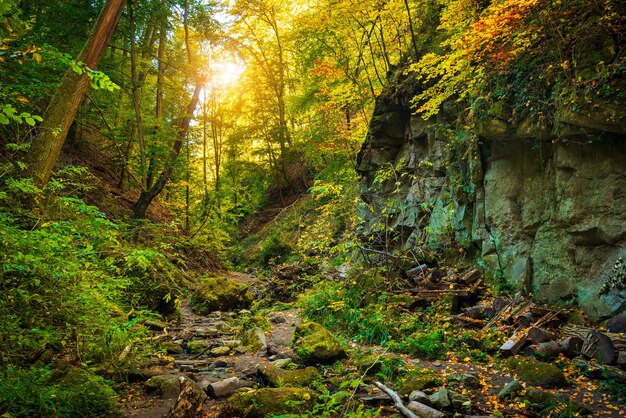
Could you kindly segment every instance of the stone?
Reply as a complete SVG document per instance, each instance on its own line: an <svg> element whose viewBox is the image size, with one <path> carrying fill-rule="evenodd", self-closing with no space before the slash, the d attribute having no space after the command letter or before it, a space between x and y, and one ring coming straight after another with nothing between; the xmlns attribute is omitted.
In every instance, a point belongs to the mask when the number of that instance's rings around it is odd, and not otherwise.
<svg viewBox="0 0 626 418"><path fill-rule="evenodd" d="M321 325L314 322L306 322L299 325L295 328L293 347L297 355L307 364L331 364L336 361L347 357L346 352L340 344L336 337Z"/></svg>
<svg viewBox="0 0 626 418"><path fill-rule="evenodd" d="M273 360L272 365L275 367L284 369L289 367L289 366L294 364L291 358L285 358L281 359Z"/></svg>
<svg viewBox="0 0 626 418"><path fill-rule="evenodd" d="M270 313L267 317L271 323L277 324L281 324L286 322L286 320L284 316L279 312L272 312L274 313Z"/></svg>
<svg viewBox="0 0 626 418"><path fill-rule="evenodd" d="M498 394L499 399L511 398L517 395L523 388L521 384L516 380L512 380L506 384Z"/></svg>
<svg viewBox="0 0 626 418"><path fill-rule="evenodd" d="M606 326L608 332L613 333L626 333L626 315L622 314L614 317L607 321Z"/></svg>
<svg viewBox="0 0 626 418"><path fill-rule="evenodd" d="M567 382L563 373L558 367L532 358L510 358L507 365L518 375L520 380L534 386L538 386L548 388L564 387Z"/></svg>
<svg viewBox="0 0 626 418"><path fill-rule="evenodd" d="M469 388L479 388L481 387L481 383L479 379L476 375L472 374L463 374L459 376L458 375L458 380L462 382L463 386Z"/></svg>
<svg viewBox="0 0 626 418"><path fill-rule="evenodd" d="M242 344L251 351L254 352L263 351L267 350L267 343L265 335L262 329L258 327L254 327L244 333L242 340Z"/></svg>
<svg viewBox="0 0 626 418"><path fill-rule="evenodd" d="M181 388L179 377L184 376L180 374L172 374L168 375L161 375L155 376L147 380L144 384L144 386L148 392L152 392L156 391L163 399L177 398L180 392Z"/></svg>
<svg viewBox="0 0 626 418"><path fill-rule="evenodd" d="M299 415L313 406L315 401L313 394L310 390L302 388L286 387L278 388L265 388L244 392L236 393L228 398L227 405L222 411L220 416L224 418L239 416L244 416L247 418L264 418L267 416L276 416L292 414Z"/></svg>
<svg viewBox="0 0 626 418"><path fill-rule="evenodd" d="M243 344L241 340L222 340L221 343L222 345L230 348L233 349Z"/></svg>
<svg viewBox="0 0 626 418"><path fill-rule="evenodd" d="M416 369L406 374L402 379L398 389L399 395L407 395L417 390L424 390L438 387L443 383L439 375L430 369Z"/></svg>
<svg viewBox="0 0 626 418"><path fill-rule="evenodd" d="M207 397L206 393L202 390L196 382L184 376L179 376L180 389L181 389L176 402L172 407L166 416L166 418L185 418L197 416L198 411L202 409L202 404Z"/></svg>
<svg viewBox="0 0 626 418"><path fill-rule="evenodd" d="M417 390L412 392L409 396L409 400L412 401L416 401L420 403L424 404L428 406L431 406L431 401L429 397L424 392Z"/></svg>
<svg viewBox="0 0 626 418"><path fill-rule="evenodd" d="M169 354L180 354L184 352L183 348L180 343L170 342L162 342L161 344L161 348L167 350L165 351Z"/></svg>
<svg viewBox="0 0 626 418"><path fill-rule="evenodd" d="M310 366L302 369L288 370L269 365L259 368L258 371L259 375L273 387L291 386L296 387L306 387L311 385L315 381L321 379L321 375L315 367Z"/></svg>
<svg viewBox="0 0 626 418"><path fill-rule="evenodd" d="M201 280L197 289L192 296L190 302L190 306L196 313L203 314L207 314L214 311L231 311L235 309L248 308L251 304L253 300L253 295L248 290L246 286L232 279L225 277L206 277Z"/></svg>
<svg viewBox="0 0 626 418"><path fill-rule="evenodd" d="M449 393L447 389L443 388L429 396L431 402L431 406L436 409L441 410L448 410L452 408L452 403L449 397Z"/></svg>
<svg viewBox="0 0 626 418"><path fill-rule="evenodd" d="M194 354L199 354L205 351L209 346L209 342L205 340L192 340L187 342L187 349L189 353Z"/></svg>
<svg viewBox="0 0 626 418"><path fill-rule="evenodd" d="M228 346L221 346L211 349L210 352L211 356L218 357L220 356L224 356L229 354L231 350Z"/></svg>
<svg viewBox="0 0 626 418"><path fill-rule="evenodd" d="M618 357L616 362L618 366L622 367L623 369L626 365L626 353L625 351L621 351L618 353Z"/></svg>
<svg viewBox="0 0 626 418"><path fill-rule="evenodd" d="M448 397L453 406L454 410L459 411L466 409L471 409L471 403L470 399L466 396L462 394L452 391L448 391Z"/></svg>
<svg viewBox="0 0 626 418"><path fill-rule="evenodd" d="M538 410L545 411L555 410L559 407L566 411L570 411L571 416L591 415L591 411L590 411L580 404L562 395L555 394L537 389L538 388L530 387L527 392L526 395L532 406Z"/></svg>

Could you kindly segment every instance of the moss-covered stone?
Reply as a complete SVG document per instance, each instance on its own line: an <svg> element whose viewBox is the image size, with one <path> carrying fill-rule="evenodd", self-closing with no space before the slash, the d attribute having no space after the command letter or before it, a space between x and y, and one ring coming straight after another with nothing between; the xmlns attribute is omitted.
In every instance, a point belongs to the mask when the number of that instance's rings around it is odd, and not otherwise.
<svg viewBox="0 0 626 418"><path fill-rule="evenodd" d="M257 327L264 329L269 329L269 325L270 327L269 321L266 317L262 316L255 315L248 318L244 323L244 329L251 329Z"/></svg>
<svg viewBox="0 0 626 418"><path fill-rule="evenodd" d="M398 391L401 395L405 395L407 396L414 391L419 390L424 390L439 387L443 383L439 375L429 369L414 369L399 380Z"/></svg>
<svg viewBox="0 0 626 418"><path fill-rule="evenodd" d="M202 314L207 314L211 312L220 310L227 311L243 308L248 308L251 304L253 300L253 296L248 290L246 286L226 277L207 277L202 280L198 288L191 298L190 305L195 312Z"/></svg>
<svg viewBox="0 0 626 418"><path fill-rule="evenodd" d="M591 412L581 404L568 398L563 395L555 394L537 389L538 388L530 388L526 395L532 406L534 408L539 411L550 411L560 409L566 414L564 415L554 415L557 416L586 416L591 415Z"/></svg>
<svg viewBox="0 0 626 418"><path fill-rule="evenodd" d="M345 351L340 344L336 337L321 325L314 322L305 322L296 327L293 346L298 356L307 364L330 364L337 360L344 358L347 356Z"/></svg>
<svg viewBox="0 0 626 418"><path fill-rule="evenodd" d="M259 327L255 327L247 331L243 335L242 340L242 344L252 352L256 352L267 348L267 344L265 335L263 330Z"/></svg>
<svg viewBox="0 0 626 418"><path fill-rule="evenodd" d="M316 368L310 366L303 369L288 370L273 366L266 366L259 369L259 374L268 382L270 386L279 387L285 386L304 387L311 385L315 381L321 379L321 375Z"/></svg>
<svg viewBox="0 0 626 418"><path fill-rule="evenodd" d="M173 342L162 342L160 345L162 349L163 349L169 354L180 354L184 351L181 345Z"/></svg>
<svg viewBox="0 0 626 418"><path fill-rule="evenodd" d="M187 348L190 354L199 354L203 352L207 349L209 344L208 341L202 340L192 340L187 343Z"/></svg>
<svg viewBox="0 0 626 418"><path fill-rule="evenodd" d="M519 377L519 379L533 386L547 387L548 388L565 386L567 383L566 379L562 371L557 366L542 362L533 358L513 358L508 360L508 365Z"/></svg>
<svg viewBox="0 0 626 418"><path fill-rule="evenodd" d="M179 374L173 374L171 375L163 375L155 376L151 378L144 383L144 386L148 392L155 392L160 395L163 399L176 398L179 394L181 389L180 387Z"/></svg>
<svg viewBox="0 0 626 418"><path fill-rule="evenodd" d="M244 416L247 418L263 418L269 415L274 416L290 414L301 414L312 407L314 403L314 399L312 394L308 389L289 387L281 387L279 388L263 388L252 391L237 393L229 398L226 406L221 413L222 417Z"/></svg>
<svg viewBox="0 0 626 418"><path fill-rule="evenodd" d="M217 357L220 356L224 356L229 354L231 350L229 347L225 346L221 346L219 347L213 348L210 352L211 356Z"/></svg>

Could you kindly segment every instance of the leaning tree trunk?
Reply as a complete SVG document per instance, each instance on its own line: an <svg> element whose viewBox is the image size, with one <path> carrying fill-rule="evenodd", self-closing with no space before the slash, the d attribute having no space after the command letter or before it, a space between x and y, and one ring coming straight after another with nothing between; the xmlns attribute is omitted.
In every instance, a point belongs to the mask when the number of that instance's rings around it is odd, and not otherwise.
<svg viewBox="0 0 626 418"><path fill-rule="evenodd" d="M178 158L188 132L190 123L198 103L200 92L202 88L202 84L198 82L195 87L193 95L187 108L186 112L179 125L176 139L169 155L168 162L158 178L150 188L142 191L138 199L133 208L134 217L139 219L144 218L149 205L162 191L171 178L176 161Z"/></svg>
<svg viewBox="0 0 626 418"><path fill-rule="evenodd" d="M38 134L34 138L29 152L26 158L27 166L27 175L34 179L37 186L42 187L47 183L57 161L71 124L74 120L80 105L90 86L90 78L85 71L78 74L70 68L66 73L61 83L57 88L46 111L43 122L39 128ZM94 70L105 52L120 19L126 0L108 0L101 13L95 26L78 59L88 68Z"/></svg>

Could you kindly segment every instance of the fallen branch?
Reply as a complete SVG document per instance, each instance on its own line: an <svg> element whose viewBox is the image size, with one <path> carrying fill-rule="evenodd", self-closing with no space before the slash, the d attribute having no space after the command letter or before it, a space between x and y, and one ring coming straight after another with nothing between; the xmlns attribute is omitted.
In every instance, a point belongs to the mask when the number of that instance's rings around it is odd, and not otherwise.
<svg viewBox="0 0 626 418"><path fill-rule="evenodd" d="M408 418L421 418L415 414L404 405L399 395L395 392L383 384L379 382L374 382L375 387L376 386L386 394L392 399L395 405L401 413L403 415Z"/></svg>

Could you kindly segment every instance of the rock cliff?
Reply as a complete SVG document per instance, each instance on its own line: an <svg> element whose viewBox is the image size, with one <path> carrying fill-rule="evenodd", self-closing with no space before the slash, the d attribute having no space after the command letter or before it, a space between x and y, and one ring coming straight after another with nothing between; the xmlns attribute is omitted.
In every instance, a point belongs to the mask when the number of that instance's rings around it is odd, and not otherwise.
<svg viewBox="0 0 626 418"><path fill-rule="evenodd" d="M558 305L580 305L594 321L602 320L626 309L626 273L622 259L626 257L626 124L617 111L606 109L601 112L559 112L557 129L544 129L523 121L512 127L502 109L485 118L480 129L452 129L445 119L425 121L412 113L407 99L397 94L379 97L367 137L358 156L357 169L361 176L362 212L368 241L380 247L444 253L462 250L483 266L488 276L500 278L516 288L533 294L536 299Z"/></svg>

